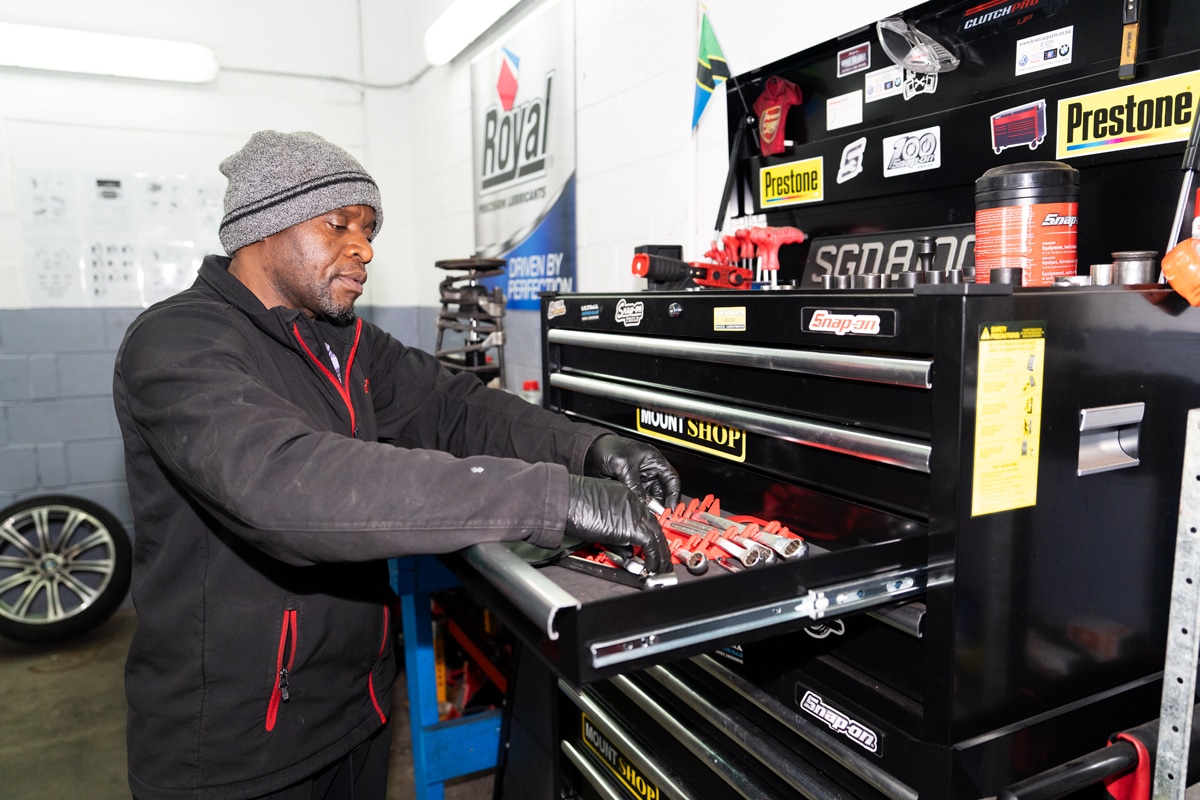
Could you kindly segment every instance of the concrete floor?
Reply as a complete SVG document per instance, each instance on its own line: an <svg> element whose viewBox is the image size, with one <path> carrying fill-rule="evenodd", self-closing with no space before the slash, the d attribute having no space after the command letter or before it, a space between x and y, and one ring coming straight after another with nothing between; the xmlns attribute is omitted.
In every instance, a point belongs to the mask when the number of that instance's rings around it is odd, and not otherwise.
<svg viewBox="0 0 1200 800"><path fill-rule="evenodd" d="M126 775L125 725L126 711L123 684L123 665L136 620L133 609L123 609L103 625L71 641L53 646L34 646L0 638L0 756L0 795L5 800L64 800L85 795L89 800L131 800ZM392 755L388 800L409 800L415 796L406 700L402 675L394 697ZM491 800L494 781L490 772L445 785L445 800Z"/></svg>

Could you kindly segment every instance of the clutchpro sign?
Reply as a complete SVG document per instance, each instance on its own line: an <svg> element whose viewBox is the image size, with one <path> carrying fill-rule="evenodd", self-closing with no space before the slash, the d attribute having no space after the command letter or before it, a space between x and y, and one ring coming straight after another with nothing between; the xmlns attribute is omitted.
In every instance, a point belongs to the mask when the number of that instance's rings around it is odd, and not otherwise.
<svg viewBox="0 0 1200 800"><path fill-rule="evenodd" d="M471 63L475 229L476 255L507 260L505 275L483 282L503 287L509 309L537 310L542 291L575 291L575 163L574 36L573 3L555 2L544 7Z"/></svg>

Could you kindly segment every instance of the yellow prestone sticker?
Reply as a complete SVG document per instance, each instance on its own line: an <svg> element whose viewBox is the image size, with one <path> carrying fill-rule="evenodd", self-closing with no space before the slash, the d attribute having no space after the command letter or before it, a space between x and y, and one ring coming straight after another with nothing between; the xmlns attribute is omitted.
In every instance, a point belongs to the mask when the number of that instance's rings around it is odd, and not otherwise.
<svg viewBox="0 0 1200 800"><path fill-rule="evenodd" d="M763 210L793 205L823 201L823 157L819 156L813 158L762 167L759 174L759 185L760 191L759 206Z"/></svg>
<svg viewBox="0 0 1200 800"><path fill-rule="evenodd" d="M1115 88L1058 100L1056 143L1056 158L1063 159L1113 152L1166 143L1187 141L1200 98L1200 70L1157 79L1123 84Z"/></svg>
<svg viewBox="0 0 1200 800"><path fill-rule="evenodd" d="M714 331L746 331L746 307L715 307L714 312Z"/></svg>
<svg viewBox="0 0 1200 800"><path fill-rule="evenodd" d="M976 407L975 446L972 486L972 517L1036 505L1045 346L1045 324L1042 320L987 324L980 326Z"/></svg>

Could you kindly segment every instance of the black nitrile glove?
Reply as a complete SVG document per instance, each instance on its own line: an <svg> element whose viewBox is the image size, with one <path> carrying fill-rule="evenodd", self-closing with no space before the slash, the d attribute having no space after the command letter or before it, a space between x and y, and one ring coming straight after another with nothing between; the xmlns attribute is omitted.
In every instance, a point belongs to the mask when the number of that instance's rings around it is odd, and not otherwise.
<svg viewBox="0 0 1200 800"><path fill-rule="evenodd" d="M656 573L670 565L670 553L666 538L655 516L644 503L621 484L617 482L569 474L569 503L567 517L566 534L584 541L618 547L639 546L648 573Z"/></svg>
<svg viewBox="0 0 1200 800"><path fill-rule="evenodd" d="M674 508L679 501L680 480L676 472L662 454L652 446L613 434L606 434L595 440L588 453L586 474L596 477L613 479L621 482L644 502L653 496L667 508Z"/></svg>

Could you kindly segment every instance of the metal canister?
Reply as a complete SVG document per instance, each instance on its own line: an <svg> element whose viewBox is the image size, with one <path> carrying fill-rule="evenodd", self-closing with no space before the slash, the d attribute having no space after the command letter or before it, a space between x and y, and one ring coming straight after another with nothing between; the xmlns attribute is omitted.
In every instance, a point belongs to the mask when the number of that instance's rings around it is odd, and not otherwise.
<svg viewBox="0 0 1200 800"><path fill-rule="evenodd" d="M1115 283L1126 285L1155 283L1158 279L1159 270L1158 251L1118 251L1112 253Z"/></svg>

